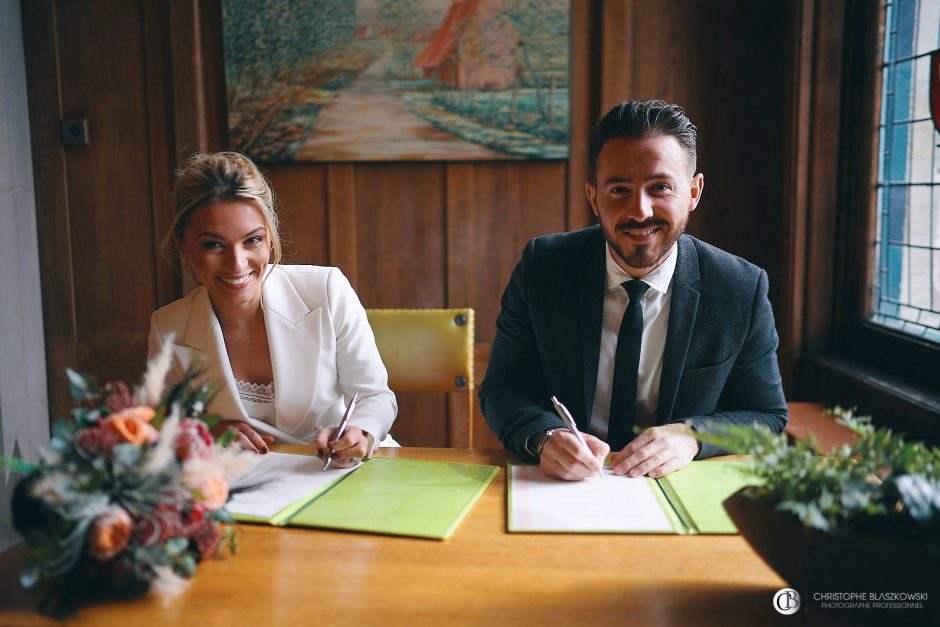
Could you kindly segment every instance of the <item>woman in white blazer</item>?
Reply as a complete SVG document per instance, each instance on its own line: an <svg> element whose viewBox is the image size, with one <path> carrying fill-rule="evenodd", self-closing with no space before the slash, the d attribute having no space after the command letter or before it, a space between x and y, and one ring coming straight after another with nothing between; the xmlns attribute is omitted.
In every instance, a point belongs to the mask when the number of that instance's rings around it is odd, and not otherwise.
<svg viewBox="0 0 940 627"><path fill-rule="evenodd" d="M349 466L370 455L376 443L384 441L398 410L363 307L339 268L280 264L281 248L272 190L256 166L243 154L226 152L195 155L178 172L173 194L174 223L168 236L202 285L187 296L153 312L148 352L152 358L167 341L173 343L169 383L179 380L190 364L200 363L206 380L218 382L219 389L207 410L223 419L212 429L216 435L235 429L240 446L265 453L272 440L312 443L321 456L333 455L333 466ZM343 439L334 439L348 400L357 392L360 396Z"/></svg>

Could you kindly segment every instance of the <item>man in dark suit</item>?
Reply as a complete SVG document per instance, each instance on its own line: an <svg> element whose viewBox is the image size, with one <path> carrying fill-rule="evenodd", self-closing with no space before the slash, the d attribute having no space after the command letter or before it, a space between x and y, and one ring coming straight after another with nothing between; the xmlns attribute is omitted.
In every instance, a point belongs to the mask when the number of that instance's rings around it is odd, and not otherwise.
<svg viewBox="0 0 940 627"><path fill-rule="evenodd" d="M538 460L546 475L577 481L597 472L610 449L614 474L659 477L721 450L696 440L692 431L719 430L723 424L766 424L779 433L788 422L776 355L778 340L768 296L767 273L744 260L684 234L688 218L700 200L704 184L703 174L696 172L696 129L680 107L659 101L627 101L613 108L595 125L590 151L590 178L585 190L600 224L577 232L548 235L529 241L504 293L490 361L480 392L481 406L489 425L508 449L527 460ZM549 398L554 395L568 407L590 450L585 449L554 412ZM634 438L634 427L644 429Z"/></svg>

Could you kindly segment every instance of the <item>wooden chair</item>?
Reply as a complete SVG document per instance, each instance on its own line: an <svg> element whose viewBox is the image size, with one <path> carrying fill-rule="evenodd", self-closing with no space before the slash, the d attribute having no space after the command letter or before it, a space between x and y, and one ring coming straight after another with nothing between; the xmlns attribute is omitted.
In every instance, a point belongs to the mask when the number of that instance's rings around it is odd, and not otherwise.
<svg viewBox="0 0 940 627"><path fill-rule="evenodd" d="M474 310L470 308L459 309L368 309L367 314L376 339L376 344L389 375L389 386L395 392L457 392L467 394L467 412L464 417L460 407L451 406L448 427L448 445L452 447L472 447L472 422L474 399Z"/></svg>

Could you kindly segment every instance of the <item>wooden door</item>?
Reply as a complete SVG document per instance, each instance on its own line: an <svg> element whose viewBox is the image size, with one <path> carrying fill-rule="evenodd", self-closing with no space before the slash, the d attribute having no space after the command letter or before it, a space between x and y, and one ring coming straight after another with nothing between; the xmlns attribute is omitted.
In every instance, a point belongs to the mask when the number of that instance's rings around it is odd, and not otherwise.
<svg viewBox="0 0 940 627"><path fill-rule="evenodd" d="M168 14L165 3L121 0L32 0L22 2L42 272L50 409L54 417L65 416L70 406L64 374L66 366L97 375L101 381L119 377L137 383L144 367L150 313L176 290L173 267L159 261L157 245L168 223L168 190L173 122L167 106ZM88 145L64 145L60 125L61 119L87 119Z"/></svg>

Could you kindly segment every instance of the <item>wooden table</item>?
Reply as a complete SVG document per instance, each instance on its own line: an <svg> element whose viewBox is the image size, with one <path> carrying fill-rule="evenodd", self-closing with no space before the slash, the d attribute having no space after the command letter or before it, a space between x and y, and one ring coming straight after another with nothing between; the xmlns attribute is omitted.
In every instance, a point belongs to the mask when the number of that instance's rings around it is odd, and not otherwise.
<svg viewBox="0 0 940 627"><path fill-rule="evenodd" d="M317 530L241 525L238 556L203 562L186 593L165 605L153 598L83 608L74 623L102 625L285 625L295 623L338 626L375 625L506 625L511 627L557 625L733 625L800 624L799 620L777 614L770 605L775 591L786 586L738 536L560 535L506 533L505 463L510 457L505 451L403 448L381 450L381 456L501 465L502 470L451 539L444 542ZM17 576L26 554L21 544L0 555L0 624L55 624L35 613L38 593L20 591Z"/></svg>

